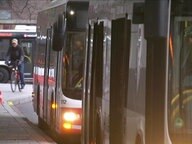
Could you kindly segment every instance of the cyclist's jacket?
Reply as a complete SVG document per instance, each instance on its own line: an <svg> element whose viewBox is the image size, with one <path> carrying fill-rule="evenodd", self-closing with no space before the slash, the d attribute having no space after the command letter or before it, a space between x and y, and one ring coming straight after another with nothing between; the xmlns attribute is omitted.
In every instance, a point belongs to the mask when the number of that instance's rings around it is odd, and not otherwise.
<svg viewBox="0 0 192 144"><path fill-rule="evenodd" d="M9 59L12 63L13 62L17 60L20 60L18 61L23 62L24 58L24 52L22 47L18 45L15 47L10 46L7 52L6 58L7 62Z"/></svg>

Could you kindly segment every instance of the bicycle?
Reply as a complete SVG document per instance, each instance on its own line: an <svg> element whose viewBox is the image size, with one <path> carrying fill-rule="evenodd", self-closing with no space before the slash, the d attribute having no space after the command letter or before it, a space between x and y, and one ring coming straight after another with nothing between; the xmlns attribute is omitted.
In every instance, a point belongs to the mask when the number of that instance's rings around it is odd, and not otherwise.
<svg viewBox="0 0 192 144"><path fill-rule="evenodd" d="M20 77L20 73L18 69L18 61L16 61L16 62L9 65L10 69L11 67L10 83L11 88L12 92L15 92L18 86L18 90L21 92L22 89L21 84Z"/></svg>

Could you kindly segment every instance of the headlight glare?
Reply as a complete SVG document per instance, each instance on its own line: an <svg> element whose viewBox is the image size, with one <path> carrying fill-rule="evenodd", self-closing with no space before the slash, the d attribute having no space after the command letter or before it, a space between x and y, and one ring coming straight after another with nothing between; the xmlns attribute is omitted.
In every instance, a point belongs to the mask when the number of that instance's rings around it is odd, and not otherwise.
<svg viewBox="0 0 192 144"><path fill-rule="evenodd" d="M78 120L80 118L79 114L77 114L73 112L65 112L63 116L64 120L67 121L72 121L70 122Z"/></svg>

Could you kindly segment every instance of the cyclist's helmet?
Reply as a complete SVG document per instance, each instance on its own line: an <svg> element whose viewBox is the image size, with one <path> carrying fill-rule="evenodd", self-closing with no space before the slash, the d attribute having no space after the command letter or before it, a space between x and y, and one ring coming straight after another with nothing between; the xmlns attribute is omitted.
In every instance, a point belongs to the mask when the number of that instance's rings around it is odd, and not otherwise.
<svg viewBox="0 0 192 144"><path fill-rule="evenodd" d="M185 37L192 37L192 26L190 26L186 28L185 31Z"/></svg>

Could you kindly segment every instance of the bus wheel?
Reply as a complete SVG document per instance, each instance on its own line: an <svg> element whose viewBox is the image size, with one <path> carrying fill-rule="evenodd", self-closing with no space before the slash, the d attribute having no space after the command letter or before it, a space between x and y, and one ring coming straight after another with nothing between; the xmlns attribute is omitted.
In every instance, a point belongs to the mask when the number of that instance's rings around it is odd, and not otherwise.
<svg viewBox="0 0 192 144"><path fill-rule="evenodd" d="M9 74L8 70L4 69L6 68L0 67L0 83L7 83L9 79Z"/></svg>

